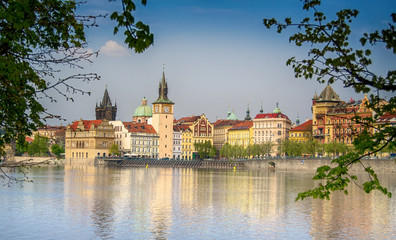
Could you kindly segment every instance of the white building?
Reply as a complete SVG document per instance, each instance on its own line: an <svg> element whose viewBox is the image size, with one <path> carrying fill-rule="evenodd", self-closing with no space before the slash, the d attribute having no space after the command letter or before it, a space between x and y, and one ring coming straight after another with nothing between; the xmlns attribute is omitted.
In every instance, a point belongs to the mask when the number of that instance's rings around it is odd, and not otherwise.
<svg viewBox="0 0 396 240"><path fill-rule="evenodd" d="M176 126L173 127L173 158L176 159L181 159L182 151L182 129L178 128L180 127L176 125Z"/></svg>
<svg viewBox="0 0 396 240"><path fill-rule="evenodd" d="M115 138L114 143L118 145L119 147L119 151L123 153L130 153L131 151L131 138L130 134L128 130L125 126L125 124L132 124L129 122L123 122L119 120L117 121L110 121L109 123L114 126L113 127L115 131Z"/></svg>
<svg viewBox="0 0 396 240"><path fill-rule="evenodd" d="M281 142L287 140L289 135L289 131L291 128L291 121L285 114L281 113L281 111L277 106L272 113L262 113L262 110L253 120L253 144L260 144L269 142L273 143L272 151L272 155L279 155L278 147Z"/></svg>

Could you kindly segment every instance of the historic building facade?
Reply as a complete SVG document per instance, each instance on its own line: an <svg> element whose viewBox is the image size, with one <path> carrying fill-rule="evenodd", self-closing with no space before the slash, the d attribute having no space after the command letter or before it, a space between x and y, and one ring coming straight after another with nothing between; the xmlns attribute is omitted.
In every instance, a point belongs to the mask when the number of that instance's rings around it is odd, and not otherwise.
<svg viewBox="0 0 396 240"><path fill-rule="evenodd" d="M153 108L152 125L159 136L159 149L158 147L159 154L159 158L173 158L173 119L174 108L173 110L174 103L168 99L168 88L164 73L163 71L162 79L159 85L159 96L157 100L153 104Z"/></svg>
<svg viewBox="0 0 396 240"><path fill-rule="evenodd" d="M76 121L72 124L67 126L65 134L65 159L68 161L80 161L89 163L93 163L94 157L105 157L109 155L109 149L114 142L114 130L112 125L106 120L84 120L80 119L79 121Z"/></svg>
<svg viewBox="0 0 396 240"><path fill-rule="evenodd" d="M315 93L312 106L313 120L312 128L313 136L316 140L322 143L340 142L351 145L357 134L364 130L364 126L353 119L357 116L362 119L373 116L374 112L366 106L369 100L366 94L362 100L356 100L351 99L347 102L342 101L329 84L326 87L318 97Z"/></svg>
<svg viewBox="0 0 396 240"><path fill-rule="evenodd" d="M100 120L107 119L108 121L112 121L116 120L117 106L115 103L114 107L111 102L107 88L107 85L106 87L103 98L98 107L97 103L96 106L95 110L96 114L96 120Z"/></svg>
<svg viewBox="0 0 396 240"><path fill-rule="evenodd" d="M194 147L194 143L204 143L208 140L213 145L213 126L205 116L203 113L202 115L198 116L185 117L175 121L174 126L182 131L182 159L189 160L193 159L196 153Z"/></svg>
<svg viewBox="0 0 396 240"><path fill-rule="evenodd" d="M330 117L327 114L330 108L342 102L338 94L337 95L330 85L327 85L320 95L315 94L312 100L312 107L313 119L312 129L313 137L318 141L322 143L329 143L333 137L333 131Z"/></svg>
<svg viewBox="0 0 396 240"><path fill-rule="evenodd" d="M307 121L293 128L289 131L289 139L293 141L301 143L306 142L308 142L312 140L312 120L307 120Z"/></svg>
<svg viewBox="0 0 396 240"><path fill-rule="evenodd" d="M131 152L131 137L129 132L127 128L126 129L126 125L131 124L127 122L123 122L119 120L116 121L110 121L110 123L113 127L115 132L115 136L114 143L117 144L121 153L122 154Z"/></svg>
<svg viewBox="0 0 396 240"><path fill-rule="evenodd" d="M159 158L159 148L160 138L153 126L145 123L124 123L125 127L129 131L130 135L131 143L131 152L130 152L132 156L150 158Z"/></svg>
<svg viewBox="0 0 396 240"><path fill-rule="evenodd" d="M279 147L281 142L287 140L289 135L289 131L291 128L291 121L286 115L282 113L277 105L272 113L261 113L257 114L253 121L253 140L254 144L260 144L269 142L273 143L272 152L271 150L271 155L275 155L279 154Z"/></svg>
<svg viewBox="0 0 396 240"><path fill-rule="evenodd" d="M234 126L228 130L228 143L231 145L235 145L242 146L245 148L250 145L253 144L253 121L244 121Z"/></svg>
<svg viewBox="0 0 396 240"><path fill-rule="evenodd" d="M219 120L212 124L214 128L213 144L216 148L217 151L221 151L220 150L224 144L228 141L228 130L234 126L240 123L242 121L237 120L233 120L219 119Z"/></svg>

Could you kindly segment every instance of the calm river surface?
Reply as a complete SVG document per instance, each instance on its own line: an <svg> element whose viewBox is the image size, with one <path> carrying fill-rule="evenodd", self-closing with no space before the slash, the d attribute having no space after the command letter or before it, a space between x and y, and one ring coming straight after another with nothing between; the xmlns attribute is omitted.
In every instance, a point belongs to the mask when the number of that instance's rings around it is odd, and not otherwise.
<svg viewBox="0 0 396 240"><path fill-rule="evenodd" d="M393 192L394 197L390 199L377 193L367 195L356 187L351 187L349 196L334 194L330 201L314 200L294 201L297 193L313 186L312 173L256 170L231 170L164 168L115 168L84 166L52 166L30 169L28 175L35 182L10 187L0 185L0 239L7 239L396 239L396 175L380 175L383 185Z"/></svg>

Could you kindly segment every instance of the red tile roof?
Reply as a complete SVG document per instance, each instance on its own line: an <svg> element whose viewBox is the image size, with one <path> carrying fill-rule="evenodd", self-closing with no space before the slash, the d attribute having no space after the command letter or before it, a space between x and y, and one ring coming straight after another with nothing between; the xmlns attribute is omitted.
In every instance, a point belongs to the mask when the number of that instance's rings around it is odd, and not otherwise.
<svg viewBox="0 0 396 240"><path fill-rule="evenodd" d="M27 136L26 135L25 140L26 142L30 143L34 141L33 139Z"/></svg>
<svg viewBox="0 0 396 240"><path fill-rule="evenodd" d="M381 121L386 121L391 119L396 118L396 113L386 113L378 119Z"/></svg>
<svg viewBox="0 0 396 240"><path fill-rule="evenodd" d="M146 133L157 134L153 126L146 123L139 123L125 122L123 123L125 127L129 132L134 133Z"/></svg>
<svg viewBox="0 0 396 240"><path fill-rule="evenodd" d="M312 131L312 120L309 120L307 121L302 124L291 129L290 131Z"/></svg>
<svg viewBox="0 0 396 240"><path fill-rule="evenodd" d="M279 118L278 115L280 115L280 118L290 119L284 114L280 113L267 113L265 114L257 114L255 118L255 119L270 118Z"/></svg>
<svg viewBox="0 0 396 240"><path fill-rule="evenodd" d="M103 120L80 120L82 121L84 126L84 130L87 131L91 128L91 127L93 123L96 128L100 123L101 125L102 121ZM78 123L81 121L76 121L70 126L71 130L75 131L77 129Z"/></svg>
<svg viewBox="0 0 396 240"><path fill-rule="evenodd" d="M186 129L191 130L190 127L192 124L188 124L190 125L174 125L173 127L174 131L185 131L188 130Z"/></svg>
<svg viewBox="0 0 396 240"><path fill-rule="evenodd" d="M249 128L253 127L253 121L243 121L238 124L229 129L229 131L234 130L242 130L251 129Z"/></svg>

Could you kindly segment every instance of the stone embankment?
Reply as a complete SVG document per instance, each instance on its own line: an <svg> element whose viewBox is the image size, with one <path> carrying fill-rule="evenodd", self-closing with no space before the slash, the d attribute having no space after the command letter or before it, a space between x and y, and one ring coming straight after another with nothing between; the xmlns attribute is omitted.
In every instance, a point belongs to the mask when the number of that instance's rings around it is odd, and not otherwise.
<svg viewBox="0 0 396 240"><path fill-rule="evenodd" d="M14 159L15 162L21 163L36 164L41 165L39 164L52 165L59 164L63 165L64 163L64 159L57 159L53 157L35 157L15 156Z"/></svg>
<svg viewBox="0 0 396 240"><path fill-rule="evenodd" d="M129 167L142 167L147 166L154 167L181 167L204 168L221 168L230 169L234 168L241 169L272 169L290 171L316 171L317 168L324 165L335 166L335 165L331 163L331 159L326 158L308 159L304 158L286 159L279 158L267 159L255 159L231 161L229 160L192 160L188 161L178 160L167 160L145 159L108 158L102 158L94 160L98 163L103 163L110 166ZM354 165L351 169L352 172L363 172L365 167L370 167L378 173L396 173L396 164L394 160L390 159L367 159L362 160L362 164L358 163Z"/></svg>
<svg viewBox="0 0 396 240"><path fill-rule="evenodd" d="M332 160L327 158L309 159L302 158L290 159L285 159L277 158L275 159L247 160L245 163L245 167L248 169L261 169L271 167L279 170L302 171L316 171L317 168L324 165L333 166L337 166L331 163ZM352 172L363 172L365 167L370 167L377 173L396 173L396 163L394 159L363 159L361 164L359 163L353 165L351 169Z"/></svg>

